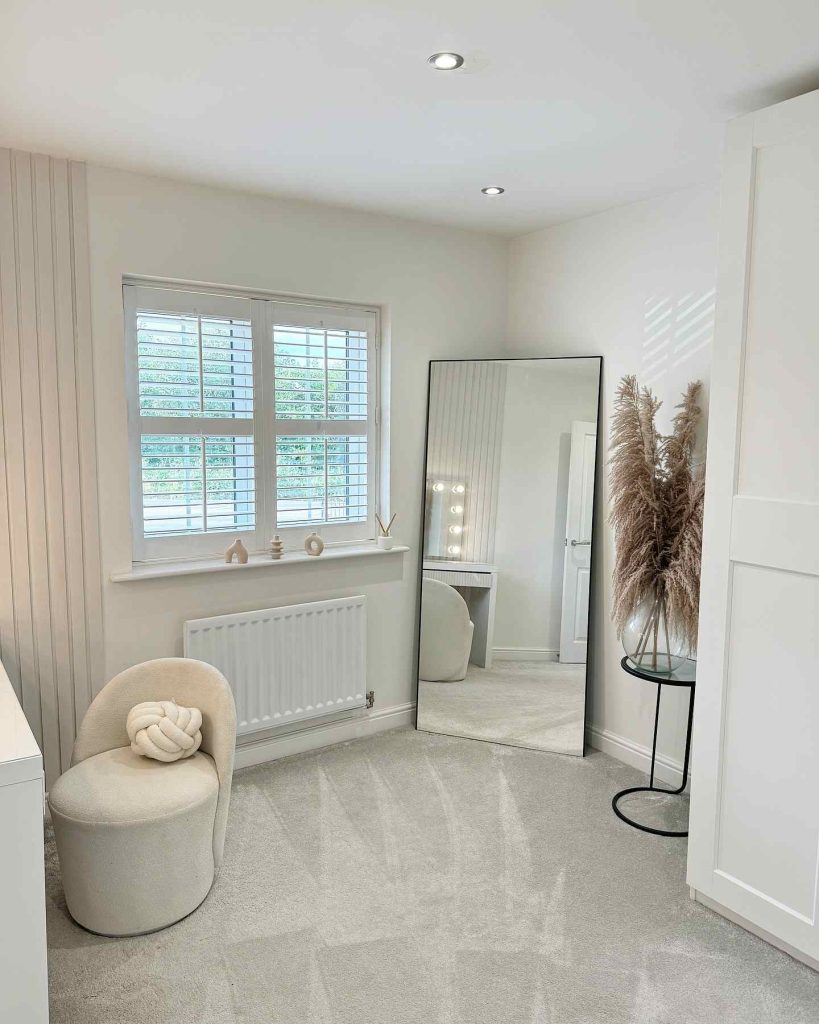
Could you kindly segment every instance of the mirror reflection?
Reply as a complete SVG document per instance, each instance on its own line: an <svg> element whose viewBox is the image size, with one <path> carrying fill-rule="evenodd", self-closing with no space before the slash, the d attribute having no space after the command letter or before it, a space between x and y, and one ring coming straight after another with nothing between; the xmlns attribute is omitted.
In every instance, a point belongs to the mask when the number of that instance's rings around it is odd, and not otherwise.
<svg viewBox="0 0 819 1024"><path fill-rule="evenodd" d="M576 755L583 753L591 556L600 369L600 357L556 359L448 361L431 362L427 440L417 728L424 730Z"/></svg>

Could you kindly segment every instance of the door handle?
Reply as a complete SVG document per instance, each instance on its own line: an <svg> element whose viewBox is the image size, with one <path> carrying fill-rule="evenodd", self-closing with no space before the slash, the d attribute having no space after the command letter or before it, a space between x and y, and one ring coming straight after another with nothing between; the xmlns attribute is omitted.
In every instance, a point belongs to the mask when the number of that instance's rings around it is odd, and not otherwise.
<svg viewBox="0 0 819 1024"><path fill-rule="evenodd" d="M591 540L579 541L574 539L570 542L572 547L581 546L591 546Z"/></svg>

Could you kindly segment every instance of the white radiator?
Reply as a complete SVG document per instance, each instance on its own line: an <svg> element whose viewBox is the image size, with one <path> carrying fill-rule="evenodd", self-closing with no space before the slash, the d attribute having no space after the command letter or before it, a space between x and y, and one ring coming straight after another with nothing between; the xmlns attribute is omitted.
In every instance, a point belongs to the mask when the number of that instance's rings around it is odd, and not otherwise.
<svg viewBox="0 0 819 1024"><path fill-rule="evenodd" d="M367 706L366 679L366 596L344 598L185 621L184 627L184 656L210 663L223 673L233 689L237 712L237 733L241 736L324 715Z"/></svg>

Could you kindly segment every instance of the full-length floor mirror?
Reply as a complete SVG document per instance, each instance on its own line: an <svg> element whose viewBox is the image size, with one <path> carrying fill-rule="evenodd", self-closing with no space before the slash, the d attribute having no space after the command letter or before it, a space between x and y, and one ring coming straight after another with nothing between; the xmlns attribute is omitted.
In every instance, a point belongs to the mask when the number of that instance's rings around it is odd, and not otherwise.
<svg viewBox="0 0 819 1024"><path fill-rule="evenodd" d="M575 755L583 754L594 494L601 357L500 360L435 361L430 364L422 563L417 726L423 730Z"/></svg>

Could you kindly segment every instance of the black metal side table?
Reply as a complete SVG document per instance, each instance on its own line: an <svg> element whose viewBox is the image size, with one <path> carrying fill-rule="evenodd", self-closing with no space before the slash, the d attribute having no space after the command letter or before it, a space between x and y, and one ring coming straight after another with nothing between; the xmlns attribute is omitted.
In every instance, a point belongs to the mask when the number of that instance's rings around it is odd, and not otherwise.
<svg viewBox="0 0 819 1024"><path fill-rule="evenodd" d="M670 674L661 674L637 667L625 656L621 661L621 667L632 676L658 684L651 762L649 786L632 787L618 792L612 800L612 807L617 817L633 827L648 833L670 837L688 837L688 831L671 831L653 828L639 823L628 817L618 806L619 800L629 794L647 792L655 792L677 795L682 794L687 785L691 742L695 688L696 662L689 659L678 669ZM658 726L662 689L664 685L689 688L689 706L682 783L679 788L671 790L661 788L654 785Z"/></svg>

